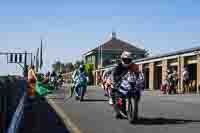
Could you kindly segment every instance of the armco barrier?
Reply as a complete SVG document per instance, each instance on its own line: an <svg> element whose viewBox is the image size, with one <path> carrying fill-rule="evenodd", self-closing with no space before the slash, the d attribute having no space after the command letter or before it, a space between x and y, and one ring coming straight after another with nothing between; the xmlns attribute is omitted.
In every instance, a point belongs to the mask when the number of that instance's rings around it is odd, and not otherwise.
<svg viewBox="0 0 200 133"><path fill-rule="evenodd" d="M26 99L26 92L27 84L26 80L22 79L18 79L14 76L3 76L5 77L0 77L0 110L1 114L0 119L0 127L1 133L6 133L6 131L12 131L7 129L12 129L9 127L13 127L12 125L14 124L15 126L14 127L16 128L23 113L23 106L21 106L24 102Z"/></svg>
<svg viewBox="0 0 200 133"><path fill-rule="evenodd" d="M24 112L24 108L26 101L27 97L27 93L25 91L24 93L17 108L15 113L14 113L10 124L8 125L10 125L7 132L10 133L17 133L19 125L20 125Z"/></svg>

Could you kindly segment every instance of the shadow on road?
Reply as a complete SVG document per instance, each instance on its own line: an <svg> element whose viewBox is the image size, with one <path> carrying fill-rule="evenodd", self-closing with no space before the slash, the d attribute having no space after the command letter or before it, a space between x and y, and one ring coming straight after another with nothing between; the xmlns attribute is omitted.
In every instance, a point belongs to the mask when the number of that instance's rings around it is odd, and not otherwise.
<svg viewBox="0 0 200 133"><path fill-rule="evenodd" d="M103 99L85 99L81 102L105 102L109 100Z"/></svg>
<svg viewBox="0 0 200 133"><path fill-rule="evenodd" d="M61 120L54 111L44 98L36 98L32 104L27 104L26 108L25 106L25 111L24 118L21 124L20 125L19 133L56 133L69 133L69 132L65 127Z"/></svg>
<svg viewBox="0 0 200 133"><path fill-rule="evenodd" d="M64 102L65 102L73 98L74 97L68 96L70 97L66 97L64 100Z"/></svg>
<svg viewBox="0 0 200 133"><path fill-rule="evenodd" d="M49 99L61 100L65 100L65 98L63 97L49 97Z"/></svg>
<svg viewBox="0 0 200 133"><path fill-rule="evenodd" d="M140 118L132 124L137 125L167 125L176 124L180 124L195 123L200 123L200 120L192 120L176 119L160 118Z"/></svg>

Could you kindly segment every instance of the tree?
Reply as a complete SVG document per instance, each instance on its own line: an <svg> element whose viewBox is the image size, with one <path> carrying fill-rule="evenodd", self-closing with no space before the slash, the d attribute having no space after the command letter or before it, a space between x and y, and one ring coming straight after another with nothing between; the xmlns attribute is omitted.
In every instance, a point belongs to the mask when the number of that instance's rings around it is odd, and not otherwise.
<svg viewBox="0 0 200 133"><path fill-rule="evenodd" d="M65 71L65 64L63 63L61 63L60 68L60 72L64 73Z"/></svg>
<svg viewBox="0 0 200 133"><path fill-rule="evenodd" d="M60 71L64 70L64 64L59 61L58 61L52 65L53 70L58 73L58 72L62 72Z"/></svg>
<svg viewBox="0 0 200 133"><path fill-rule="evenodd" d="M77 68L82 64L84 64L84 61L82 60L77 60L74 65L75 68Z"/></svg>
<svg viewBox="0 0 200 133"><path fill-rule="evenodd" d="M149 51L147 50L145 50L144 57L148 57L149 55Z"/></svg>
<svg viewBox="0 0 200 133"><path fill-rule="evenodd" d="M64 70L66 73L71 72L74 70L74 67L72 63L70 62L69 62L65 64L64 67L65 70Z"/></svg>
<svg viewBox="0 0 200 133"><path fill-rule="evenodd" d="M132 55L134 60L140 59L141 58L145 58L149 56L149 51L145 49L142 53L143 54L137 55L139 54L135 54L133 53Z"/></svg>
<svg viewBox="0 0 200 133"><path fill-rule="evenodd" d="M59 72L65 73L72 72L74 69L74 67L72 63L71 62L65 63L65 64L59 61L58 61L52 65L54 71L58 73Z"/></svg>
<svg viewBox="0 0 200 133"><path fill-rule="evenodd" d="M103 62L103 66L111 65L112 64L112 60L108 59L105 59Z"/></svg>
<svg viewBox="0 0 200 133"><path fill-rule="evenodd" d="M92 64L85 64L85 69L87 76L88 74L89 80L89 85L92 85L94 81L93 73L94 67L94 65Z"/></svg>

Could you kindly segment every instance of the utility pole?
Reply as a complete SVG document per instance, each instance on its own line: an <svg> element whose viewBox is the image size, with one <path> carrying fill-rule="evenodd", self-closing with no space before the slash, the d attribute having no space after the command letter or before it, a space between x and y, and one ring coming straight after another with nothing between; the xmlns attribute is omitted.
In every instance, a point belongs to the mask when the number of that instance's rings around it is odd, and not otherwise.
<svg viewBox="0 0 200 133"><path fill-rule="evenodd" d="M103 55L102 46L100 47L101 49L101 69L103 66Z"/></svg>
<svg viewBox="0 0 200 133"><path fill-rule="evenodd" d="M27 66L27 52L25 51L25 56L24 56L24 76L26 78L28 77L28 66ZM31 63L33 62L31 61ZM33 55L31 54L31 55ZM33 58L31 57L31 58ZM31 60L33 60L31 59Z"/></svg>
<svg viewBox="0 0 200 133"><path fill-rule="evenodd" d="M32 54L31 52L31 67L33 65L33 61Z"/></svg>
<svg viewBox="0 0 200 133"><path fill-rule="evenodd" d="M100 65L100 60L101 60L100 56L101 48L101 44L98 49L98 68Z"/></svg>

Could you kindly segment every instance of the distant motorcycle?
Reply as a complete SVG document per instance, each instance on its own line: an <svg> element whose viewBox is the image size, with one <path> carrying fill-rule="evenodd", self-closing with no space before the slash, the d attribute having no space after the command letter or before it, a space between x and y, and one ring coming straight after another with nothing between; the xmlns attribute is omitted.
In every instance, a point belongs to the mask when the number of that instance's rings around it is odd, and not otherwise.
<svg viewBox="0 0 200 133"><path fill-rule="evenodd" d="M112 101L111 96L111 92L113 88L113 86L111 78L108 78L106 81L105 85L105 89L109 102L109 104L113 104Z"/></svg>
<svg viewBox="0 0 200 133"><path fill-rule="evenodd" d="M62 87L65 82L63 78L62 77L58 77L57 82L57 87L60 88Z"/></svg>
<svg viewBox="0 0 200 133"><path fill-rule="evenodd" d="M112 73L112 69L108 69L110 70L106 70L103 74L102 85L103 90L104 88L105 96L109 98L110 96L111 90L113 87L111 77Z"/></svg>
<svg viewBox="0 0 200 133"><path fill-rule="evenodd" d="M56 76L54 78L53 76L50 80L50 84L53 89L57 90L61 88L63 86L64 80L62 77Z"/></svg>
<svg viewBox="0 0 200 133"><path fill-rule="evenodd" d="M76 96L76 100L84 101L82 100L84 100L85 92L86 94L87 84L87 79L84 77L79 77L78 81L76 83L75 88Z"/></svg>

